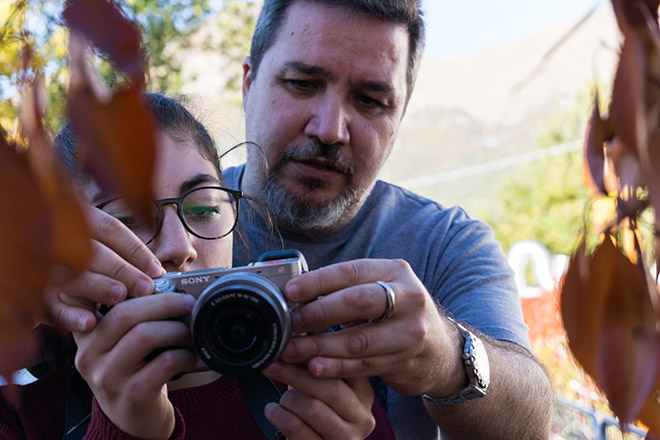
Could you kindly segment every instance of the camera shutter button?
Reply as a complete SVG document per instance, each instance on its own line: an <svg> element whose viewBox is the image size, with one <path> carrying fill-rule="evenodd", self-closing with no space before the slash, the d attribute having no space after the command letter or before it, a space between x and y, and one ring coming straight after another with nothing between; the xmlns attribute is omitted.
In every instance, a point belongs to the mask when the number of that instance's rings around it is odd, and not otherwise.
<svg viewBox="0 0 660 440"><path fill-rule="evenodd" d="M158 293L166 292L171 291L175 288L175 284L170 280L164 278L154 279L154 291Z"/></svg>

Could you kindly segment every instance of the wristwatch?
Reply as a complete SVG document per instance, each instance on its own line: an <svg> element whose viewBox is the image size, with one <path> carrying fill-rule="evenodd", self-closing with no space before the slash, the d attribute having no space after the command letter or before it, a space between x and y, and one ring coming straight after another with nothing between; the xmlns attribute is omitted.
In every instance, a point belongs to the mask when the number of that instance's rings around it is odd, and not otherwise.
<svg viewBox="0 0 660 440"><path fill-rule="evenodd" d="M464 339L463 353L461 355L469 381L468 386L456 394L445 398L436 398L423 394L422 397L439 405L447 406L456 405L477 398L485 397L490 381L490 369L488 356L485 348L481 340L461 324L449 318L458 328Z"/></svg>

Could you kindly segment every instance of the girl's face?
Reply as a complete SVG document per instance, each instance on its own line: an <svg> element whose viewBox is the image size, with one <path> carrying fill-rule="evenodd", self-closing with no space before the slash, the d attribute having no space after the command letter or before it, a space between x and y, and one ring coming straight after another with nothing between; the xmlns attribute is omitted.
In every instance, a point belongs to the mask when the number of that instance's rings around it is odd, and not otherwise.
<svg viewBox="0 0 660 440"><path fill-rule="evenodd" d="M162 207L162 222L159 232L148 245L154 254L161 262L166 271L185 271L223 267L230 267L232 263L232 234L216 240L206 240L196 237L186 229L178 215L176 205L168 204ZM156 200L179 197L191 190L206 186L223 186L214 165L200 154L198 147L191 139L180 143L166 133L161 133L158 139L157 152L153 177L153 196ZM92 183L86 189L87 196L94 205L104 202L99 188ZM230 226L233 222L232 212L222 212L223 219ZM103 209L120 218L121 212L112 212L112 204ZM197 227L190 219L189 224L193 229ZM200 211L192 213L201 218Z"/></svg>

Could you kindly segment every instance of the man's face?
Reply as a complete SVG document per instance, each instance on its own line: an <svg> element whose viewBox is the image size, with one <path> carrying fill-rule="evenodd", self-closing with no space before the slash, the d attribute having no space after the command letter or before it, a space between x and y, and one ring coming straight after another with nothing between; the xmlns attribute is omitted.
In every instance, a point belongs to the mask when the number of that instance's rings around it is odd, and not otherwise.
<svg viewBox="0 0 660 440"><path fill-rule="evenodd" d="M251 148L242 189L252 195L265 195L275 210L279 225L287 229L320 233L330 232L350 221L365 200L393 146L404 110L407 90L406 75L408 52L408 36L404 27L358 14L352 15L347 8L323 6L312 2L300 1L290 7L277 39L264 55L255 78L249 57L244 61L244 108L246 112L246 137L264 150L267 168L261 153Z"/></svg>

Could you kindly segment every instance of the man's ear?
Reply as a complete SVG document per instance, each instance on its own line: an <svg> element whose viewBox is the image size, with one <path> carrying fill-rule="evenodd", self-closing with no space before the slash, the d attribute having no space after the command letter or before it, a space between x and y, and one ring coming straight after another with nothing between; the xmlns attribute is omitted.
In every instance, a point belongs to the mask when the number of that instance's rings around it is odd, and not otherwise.
<svg viewBox="0 0 660 440"><path fill-rule="evenodd" d="M247 103L248 95L252 82L251 75L252 73L251 60L250 56L246 56L243 61L242 65L243 69L242 94L243 100L243 108L245 112Z"/></svg>

